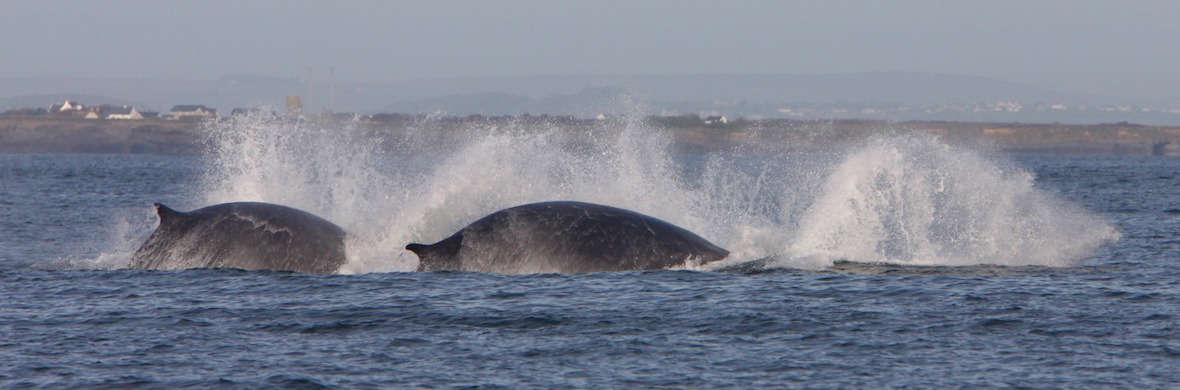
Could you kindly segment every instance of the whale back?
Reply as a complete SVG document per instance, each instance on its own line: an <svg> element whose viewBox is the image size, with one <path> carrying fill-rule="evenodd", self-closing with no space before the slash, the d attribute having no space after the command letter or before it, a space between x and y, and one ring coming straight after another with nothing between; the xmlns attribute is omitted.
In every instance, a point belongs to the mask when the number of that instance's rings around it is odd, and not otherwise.
<svg viewBox="0 0 1180 390"><path fill-rule="evenodd" d="M628 210L602 205L580 202L558 201L530 204L501 210L478 220L438 243L430 245L412 244L406 247L420 257L420 272L446 269L501 273L571 273L663 269L679 266L701 264L721 259L728 255L727 251L689 231L659 219Z"/></svg>
<svg viewBox="0 0 1180 390"><path fill-rule="evenodd" d="M162 270L200 268L237 268L251 270L278 270L311 273L334 273L346 260L344 244L345 232L338 226L313 214L286 206L254 202L240 202L215 205L189 212L180 212L160 204L155 204L160 221L159 227L134 254L130 264L132 268Z"/></svg>

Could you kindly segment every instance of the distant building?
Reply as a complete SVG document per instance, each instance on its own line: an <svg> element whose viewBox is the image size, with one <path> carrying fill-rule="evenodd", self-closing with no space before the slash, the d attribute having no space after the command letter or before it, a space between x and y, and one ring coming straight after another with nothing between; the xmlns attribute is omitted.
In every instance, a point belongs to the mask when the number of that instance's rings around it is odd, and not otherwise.
<svg viewBox="0 0 1180 390"><path fill-rule="evenodd" d="M67 100L62 103L56 103L51 105L49 111L51 113L70 113L77 112L85 110L85 105L69 100Z"/></svg>
<svg viewBox="0 0 1180 390"><path fill-rule="evenodd" d="M300 96L296 96L292 95L286 97L287 112L285 113L289 116L297 116L302 114L303 110L303 104Z"/></svg>
<svg viewBox="0 0 1180 390"><path fill-rule="evenodd" d="M144 116L131 106L120 106L104 105L99 107L100 117L107 119L126 120L143 120Z"/></svg>
<svg viewBox="0 0 1180 390"><path fill-rule="evenodd" d="M231 110L230 116L232 117L248 115L255 115L263 111L258 108L235 108Z"/></svg>
<svg viewBox="0 0 1180 390"><path fill-rule="evenodd" d="M708 125L719 124L727 124L728 120L726 116L709 116L704 119L704 124Z"/></svg>
<svg viewBox="0 0 1180 390"><path fill-rule="evenodd" d="M170 112L171 119L177 120L186 119L192 119L199 120L207 118L216 118L217 114L215 109L209 108L203 105L175 105Z"/></svg>

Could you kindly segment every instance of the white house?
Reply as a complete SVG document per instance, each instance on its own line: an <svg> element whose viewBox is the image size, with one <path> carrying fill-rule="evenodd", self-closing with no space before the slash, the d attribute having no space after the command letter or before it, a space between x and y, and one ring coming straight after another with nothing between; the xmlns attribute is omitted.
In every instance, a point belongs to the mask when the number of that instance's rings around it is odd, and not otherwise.
<svg viewBox="0 0 1180 390"><path fill-rule="evenodd" d="M728 120L726 116L709 116L704 119L704 124L708 125L717 124L727 124Z"/></svg>
<svg viewBox="0 0 1180 390"><path fill-rule="evenodd" d="M171 110L170 114L173 119L193 119L216 118L217 114L215 109L209 108L203 105L176 105Z"/></svg>
<svg viewBox="0 0 1180 390"><path fill-rule="evenodd" d="M55 103L51 105L49 111L50 113L65 112L80 111L85 109L85 105L69 100L67 100L62 103Z"/></svg>
<svg viewBox="0 0 1180 390"><path fill-rule="evenodd" d="M137 111L135 107L127 106L102 106L102 115L107 119L130 120L140 120L145 119L143 115Z"/></svg>

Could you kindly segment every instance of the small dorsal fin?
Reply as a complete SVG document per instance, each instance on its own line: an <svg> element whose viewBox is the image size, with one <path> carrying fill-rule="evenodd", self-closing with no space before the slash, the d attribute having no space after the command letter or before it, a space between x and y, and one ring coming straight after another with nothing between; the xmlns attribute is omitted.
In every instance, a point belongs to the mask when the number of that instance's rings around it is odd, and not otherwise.
<svg viewBox="0 0 1180 390"><path fill-rule="evenodd" d="M185 214L185 213L177 211L166 206L160 203L154 203L153 206L157 209L157 213L159 217L162 225L167 221L172 220L179 218Z"/></svg>
<svg viewBox="0 0 1180 390"><path fill-rule="evenodd" d="M419 244L415 243L410 243L412 244L407 245L405 249L406 249L413 252L418 255L422 255L423 253L422 251L428 247L428 245Z"/></svg>
<svg viewBox="0 0 1180 390"><path fill-rule="evenodd" d="M457 270L462 269L462 263L459 257L462 239L461 235L456 235L434 244L429 245L414 243L407 245L406 249L413 252L418 256L420 261L418 271L446 270Z"/></svg>

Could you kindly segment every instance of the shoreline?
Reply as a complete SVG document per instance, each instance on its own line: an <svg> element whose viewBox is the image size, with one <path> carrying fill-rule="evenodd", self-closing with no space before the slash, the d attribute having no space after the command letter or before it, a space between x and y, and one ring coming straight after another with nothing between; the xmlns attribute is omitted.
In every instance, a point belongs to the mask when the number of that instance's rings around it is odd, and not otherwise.
<svg viewBox="0 0 1180 390"><path fill-rule="evenodd" d="M950 143L986 143L1006 152L1041 154L1083 155L1153 155L1180 156L1180 126L1147 126L1124 123L1091 125L953 122L894 122L863 120L799 121L788 120L736 121L724 125L670 124L662 118L649 119L647 126L668 131L679 149L704 151L717 150L745 143L780 149L818 148L862 139L877 134L894 132L917 131L938 135ZM155 119L130 120L0 116L0 153L79 153L189 155L201 153L203 122ZM532 116L420 118L400 115L397 119L360 122L305 122L311 125L386 134L387 144L411 131L436 131L439 148L461 138L465 128L527 128L532 125L547 129L564 128L574 140L596 129L625 125L617 120L596 121L542 115ZM399 149L396 144L389 144L390 149Z"/></svg>

